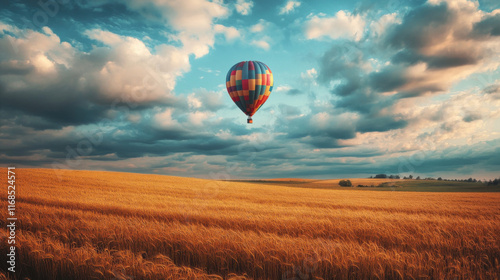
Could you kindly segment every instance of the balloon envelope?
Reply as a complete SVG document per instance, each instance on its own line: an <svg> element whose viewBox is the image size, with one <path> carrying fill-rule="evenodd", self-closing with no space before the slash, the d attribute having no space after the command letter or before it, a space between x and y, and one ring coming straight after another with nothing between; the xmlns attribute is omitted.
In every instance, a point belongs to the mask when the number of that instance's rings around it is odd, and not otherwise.
<svg viewBox="0 0 500 280"><path fill-rule="evenodd" d="M257 111L267 100L273 88L273 75L269 67L263 63L258 61L242 61L231 67L226 76L226 87L230 96L234 102L245 114L249 116L248 122L251 123L251 118Z"/></svg>

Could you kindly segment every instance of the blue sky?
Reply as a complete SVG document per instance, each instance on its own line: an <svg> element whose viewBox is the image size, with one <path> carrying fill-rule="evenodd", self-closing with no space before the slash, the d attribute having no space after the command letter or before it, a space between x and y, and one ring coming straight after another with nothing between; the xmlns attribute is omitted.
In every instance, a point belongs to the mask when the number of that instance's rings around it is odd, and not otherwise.
<svg viewBox="0 0 500 280"><path fill-rule="evenodd" d="M60 0L33 2L10 1L0 4L0 100L0 164L43 168L110 170L222 179L290 177L330 178L363 177L379 173L457 178L495 178L500 169L500 5L495 1L434 0L428 1L257 1L157 0L135 1ZM225 88L225 74L232 65L242 60L257 60L266 63L274 73L274 90L267 102L254 117L254 124L247 125L245 115L233 104Z"/></svg>

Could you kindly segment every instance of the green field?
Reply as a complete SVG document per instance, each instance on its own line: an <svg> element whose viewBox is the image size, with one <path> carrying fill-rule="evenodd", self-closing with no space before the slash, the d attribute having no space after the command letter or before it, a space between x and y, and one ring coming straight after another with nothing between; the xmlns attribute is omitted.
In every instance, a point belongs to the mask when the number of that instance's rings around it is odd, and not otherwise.
<svg viewBox="0 0 500 280"><path fill-rule="evenodd" d="M488 185L484 183L478 183L454 181L432 180L398 180L372 179L365 185L373 185L376 187L357 187L358 184L354 182L361 179L352 179L354 187L341 187L338 183L339 180L302 180L298 179L280 180L271 180L244 180L244 182L267 185L293 187L323 189L348 190L366 190L389 191L406 191L429 192L500 192L500 186L496 185ZM379 184L387 183L383 186L379 187Z"/></svg>

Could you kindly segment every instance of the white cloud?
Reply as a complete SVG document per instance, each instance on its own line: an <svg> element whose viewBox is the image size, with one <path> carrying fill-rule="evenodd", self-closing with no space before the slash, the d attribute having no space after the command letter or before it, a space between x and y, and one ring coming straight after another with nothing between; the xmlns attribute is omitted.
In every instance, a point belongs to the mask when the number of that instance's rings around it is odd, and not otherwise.
<svg viewBox="0 0 500 280"><path fill-rule="evenodd" d="M273 91L276 92L286 92L292 89L293 88L288 85L283 85L281 86L275 87L277 88Z"/></svg>
<svg viewBox="0 0 500 280"><path fill-rule="evenodd" d="M155 114L154 117L155 126L162 129L171 129L179 127L179 123L174 119L172 115L173 113L173 109L171 108L167 108Z"/></svg>
<svg viewBox="0 0 500 280"><path fill-rule="evenodd" d="M267 22L261 19L259 22L260 23L254 24L256 25L251 26L249 30L254 33L262 32L265 28L264 24Z"/></svg>
<svg viewBox="0 0 500 280"><path fill-rule="evenodd" d="M305 33L307 39L319 39L323 37L329 37L333 39L346 38L358 41L362 38L364 31L365 21L361 15L353 15L348 12L341 10L333 17L322 17L315 15L313 16L306 22Z"/></svg>
<svg viewBox="0 0 500 280"><path fill-rule="evenodd" d="M213 116L213 113L205 111L196 111L188 113L188 117L189 122L192 126L199 127L203 125L203 124L209 120L209 118Z"/></svg>
<svg viewBox="0 0 500 280"><path fill-rule="evenodd" d="M36 98L41 98L39 90L48 90L46 102L51 99L56 102L62 92L50 93L51 88L64 88L66 92L63 100L73 97L79 100L85 99L100 103L106 103L118 100L132 104L146 104L156 101L165 101L174 97L171 92L175 86L176 78L190 69L189 58L189 53L181 49L167 45L158 45L154 55L141 40L131 37L118 35L111 32L97 29L87 30L83 34L105 46L95 47L88 53L84 53L74 48L68 43L63 41L46 26L42 33L29 30L17 33L16 37L6 36L0 39L0 45L7 46L12 42L15 49L10 47L1 48L6 50L0 55L0 62L4 73L24 71L22 75L0 75L0 82L4 87L7 93L22 96L29 99L32 94Z"/></svg>
<svg viewBox="0 0 500 280"><path fill-rule="evenodd" d="M217 18L223 18L229 15L229 11L227 7L223 5L220 1L194 0L185 0L181 1L175 0L145 0L141 1L127 0L125 3L129 9L136 11L143 15L146 19L164 22L169 24L177 30L192 33L200 34L200 32L209 31L212 26L213 20ZM104 5L102 1L94 0L94 5Z"/></svg>
<svg viewBox="0 0 500 280"><path fill-rule="evenodd" d="M251 42L251 44L263 49L267 51L268 50L270 49L270 44L267 42L263 40L255 40Z"/></svg>
<svg viewBox="0 0 500 280"><path fill-rule="evenodd" d="M301 75L303 85L309 90L311 90L311 87L314 87L318 85L317 83L317 79L318 75L317 71L315 68L311 68L311 69L306 70L306 72L302 72Z"/></svg>
<svg viewBox="0 0 500 280"><path fill-rule="evenodd" d="M487 124L491 120L498 120L500 114L497 109L500 104L500 100L494 100L490 95L467 91L457 93L453 95L447 95L444 100L436 102L426 96L415 99L402 99L390 109L394 113L399 114L409 121L409 125L406 128L396 132L380 134L385 136L379 142L374 139L378 146L383 146L388 141L395 144L389 150L407 149L411 150L432 149L443 149L452 144L457 145L472 144L497 138L499 134L495 135L491 129L491 124ZM361 137L367 141L371 135Z"/></svg>
<svg viewBox="0 0 500 280"><path fill-rule="evenodd" d="M398 17L397 13L392 13L390 14L386 14L381 17L376 21L371 22L370 25L369 29L370 31L370 35L377 37L381 36L391 24L401 23L401 19L399 18Z"/></svg>
<svg viewBox="0 0 500 280"><path fill-rule="evenodd" d="M232 27L228 27L218 24L214 26L214 31L217 33L221 33L225 35L226 40L230 41L240 37L240 33L236 28Z"/></svg>
<svg viewBox="0 0 500 280"><path fill-rule="evenodd" d="M196 0L185 0L181 1L175 0L145 0L141 1L127 0L124 3L128 9L135 11L142 15L145 20L163 23L172 27L175 32L171 34L170 39L176 40L182 43L184 51L193 54L198 58L208 54L210 48L214 43L214 37L216 33L214 22L218 19L226 18L230 14L230 10L220 1ZM104 5L112 1L94 0L89 0L88 5L96 7ZM227 35L234 36L234 31L228 31Z"/></svg>
<svg viewBox="0 0 500 280"><path fill-rule="evenodd" d="M251 14L251 10L253 6L254 5L252 1L238 0L237 0L235 4L235 7L236 11L242 15L247 15Z"/></svg>
<svg viewBox="0 0 500 280"><path fill-rule="evenodd" d="M251 44L265 50L270 50L271 46L276 44L280 42L284 37L281 29L275 24L265 20L261 19L254 25L250 26L245 33L245 40L251 42Z"/></svg>
<svg viewBox="0 0 500 280"><path fill-rule="evenodd" d="M156 47L156 54L152 54L141 40L131 37L118 35L107 31L97 30L87 30L85 33L90 38L101 42L110 47L111 55L106 64L95 73L89 75L88 79L95 81L103 94L108 98L115 99L124 96L129 96L134 101L140 103L161 100L168 96L175 86L176 78L190 69L189 58L189 52L169 45L160 45Z"/></svg>
<svg viewBox="0 0 500 280"><path fill-rule="evenodd" d="M202 104L200 100L196 97L194 93L192 94L190 94L187 99L189 107L194 109L198 109L198 108L202 107Z"/></svg>
<svg viewBox="0 0 500 280"><path fill-rule="evenodd" d="M316 79L318 74L316 69L314 68L313 68L306 70L306 72L305 73L301 73L301 77L304 79Z"/></svg>
<svg viewBox="0 0 500 280"><path fill-rule="evenodd" d="M201 88L196 90L192 93L188 95L187 101L190 108L193 109L201 110L201 109L214 112L224 107L224 103L227 94L225 89L220 91L211 91Z"/></svg>
<svg viewBox="0 0 500 280"><path fill-rule="evenodd" d="M284 6L280 9L279 13L280 15L287 14L291 13L292 12L301 5L301 2L292 0L290 0L286 2Z"/></svg>

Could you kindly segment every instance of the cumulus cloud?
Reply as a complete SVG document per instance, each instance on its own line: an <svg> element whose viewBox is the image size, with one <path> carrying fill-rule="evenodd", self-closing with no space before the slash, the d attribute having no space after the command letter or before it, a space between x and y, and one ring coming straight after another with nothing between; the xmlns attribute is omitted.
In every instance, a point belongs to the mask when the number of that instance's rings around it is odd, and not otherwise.
<svg viewBox="0 0 500 280"><path fill-rule="evenodd" d="M235 7L236 11L242 15L247 15L251 14L251 10L253 6L253 2L252 1L238 0L237 0L235 4Z"/></svg>
<svg viewBox="0 0 500 280"><path fill-rule="evenodd" d="M214 31L217 33L221 33L225 35L226 40L230 41L240 37L240 33L236 28L232 27L228 27L218 24L214 26Z"/></svg>
<svg viewBox="0 0 500 280"><path fill-rule="evenodd" d="M190 70L189 56L202 57L213 44L214 34L223 34L227 40L233 40L240 35L237 29L214 23L215 19L225 17L228 9L220 2L198 1L144 1L139 3L126 2L128 9L137 12L150 21L164 23L173 31L168 39L176 41L172 45L157 43L152 46L135 37L122 35L100 28L87 29L80 33L86 38L88 45L65 42L47 26L39 31L21 30L12 24L1 22L0 52L0 128L1 160L27 165L36 164L47 167L73 156L78 146L88 135L97 133L102 140L92 146L89 153L82 153L65 168L90 168L111 162L109 169L117 168L130 158L148 156L158 157L176 154L180 157L184 154L236 154L236 147L242 142L235 139L241 135L248 135L248 129L214 114L224 108L222 92L199 89L185 97L173 94L178 77ZM228 131L229 137L214 137L221 130ZM88 1L88 7L105 5L107 3ZM137 161L130 161L126 164L139 166Z"/></svg>
<svg viewBox="0 0 500 280"><path fill-rule="evenodd" d="M500 82L499 84L495 84L489 85L485 88L484 88L483 92L486 94L490 95L492 98L496 99L500 99Z"/></svg>
<svg viewBox="0 0 500 280"><path fill-rule="evenodd" d="M263 20L265 19L260 19L257 23L249 27L245 35L246 39L253 45L266 51L270 49L272 45L278 44L284 37L282 30L275 24L269 21Z"/></svg>
<svg viewBox="0 0 500 280"><path fill-rule="evenodd" d="M253 40L251 43L251 44L260 48L267 51L268 50L270 49L270 45L267 41L263 40Z"/></svg>
<svg viewBox="0 0 500 280"><path fill-rule="evenodd" d="M397 13L389 13L391 14L386 14L382 16L378 19L373 21L369 24L369 31L370 29L369 35L373 37L378 37L384 35L385 32L388 27L394 24L400 23L401 18L399 18Z"/></svg>
<svg viewBox="0 0 500 280"><path fill-rule="evenodd" d="M174 0L151 0L139 1L127 0L122 3L127 6L127 8L140 14L146 19L164 23L171 25L177 30L181 30L190 33L199 34L210 30L213 25L213 20L217 18L223 18L229 15L229 9L219 1L193 0L176 1ZM103 6L113 1L107 1L94 0L86 2L86 6Z"/></svg>
<svg viewBox="0 0 500 280"><path fill-rule="evenodd" d="M129 9L141 15L143 19L153 22L164 24L174 30L173 34L170 34L170 39L179 41L183 46L184 51L194 54L196 58L206 55L213 46L215 41L214 36L221 31L221 26L213 23L218 19L222 19L227 17L231 14L229 8L220 1L196 0L176 1L178 0L152 0L140 1L128 0L121 3ZM101 7L115 2L108 0L104 1L96 0L90 0L84 4L78 3L84 7L89 8ZM229 27L222 32L229 38L235 38L236 33L233 27Z"/></svg>
<svg viewBox="0 0 500 280"><path fill-rule="evenodd" d="M402 18L401 23L395 22L388 27L375 46L364 45L360 43L346 47L342 45L335 45L322 57L319 79L323 84L332 85L332 93L342 97L338 105L367 113L380 110L391 105L400 98L446 93L452 85L474 73L495 69L499 64L499 59L495 54L500 44L498 37L489 31L478 37L478 27L492 16L479 11L473 2L457 2L453 4L443 2L438 4L426 4L412 10ZM389 59L375 68L369 63L372 58L364 49L369 47L389 51Z"/></svg>
<svg viewBox="0 0 500 280"><path fill-rule="evenodd" d="M333 16L314 14L305 19L306 38L323 41L308 43L330 45L316 66L308 61L307 68L297 71L287 85L278 84L273 94L285 95L284 102L265 104L270 116L264 125L248 126L236 122L225 91L201 88L187 91L185 95L174 95L179 80L191 67L190 59L199 58L210 52L216 41L226 42L241 38L261 49L270 50L284 40L283 27L262 19L242 30L223 23L233 9L240 14L249 14L253 8L250 1L239 1L234 4L201 0L177 1L149 0L119 4L103 1L88 1L85 8L94 7L105 9L111 5L125 5L127 12L146 20L148 26L164 26L169 45L156 38L95 25L76 32L84 38L82 42L64 41L47 26L39 31L20 30L10 21L0 23L0 162L51 167L54 161L64 162L88 135L99 133L103 140L75 161L80 163L68 167L167 173L188 176L224 171L229 162L245 166L234 173L240 177L311 176L342 176L379 173L388 170L398 174L399 158L424 153L425 165L418 166L418 172L461 169L466 161L477 170L498 169L498 131L500 92L497 80L484 81L470 90L454 89L458 82L471 75L489 71L494 75L499 63L498 11L480 11L475 3L463 1L436 1L407 7L404 14L399 10L367 12L341 10ZM299 6L289 0L283 7L290 14ZM199 64L199 71L210 72L206 64Z"/></svg>
<svg viewBox="0 0 500 280"><path fill-rule="evenodd" d="M203 108L208 111L215 112L225 107L224 103L224 99L227 93L219 91L217 92L204 89L199 89L194 92L188 95L187 99L189 104L190 108L197 109Z"/></svg>
<svg viewBox="0 0 500 280"><path fill-rule="evenodd" d="M103 116L119 104L128 103L130 107L147 106L155 103L172 104L176 99L172 93L177 77L190 69L188 53L178 48L167 45L157 45L154 55L141 40L97 29L87 30L84 34L101 45L92 49L89 53L83 53L67 42L61 42L60 38L45 26L42 32L30 31L15 33L19 37L5 36L0 39L0 43L5 51L0 57L0 79L2 104L9 108L70 123L91 121Z"/></svg>
<svg viewBox="0 0 500 280"><path fill-rule="evenodd" d="M317 74L317 81L328 88L333 95L331 99L332 108L311 108L311 116L305 116L317 123L321 120L328 120L329 126L307 126L310 131L304 136L305 142L319 148L329 148L353 145L360 147L368 143L372 146L386 147L386 143L395 143L388 153L407 150L431 149L421 143L451 143L459 145L489 140L496 137L484 131L485 120L497 119L498 115L484 112L496 112L496 83L485 88L482 94L464 93L445 101L440 105L429 105L426 100L435 95L448 94L452 86L473 74L497 69L500 64L497 54L500 49L500 41L495 29L496 12L487 13L479 10L475 3L464 1L434 1L411 9L404 15L386 14L372 21L366 34L362 36L344 36L347 40L333 42L331 49L323 54ZM330 130L334 125L337 116L346 113L352 114L347 122L351 130ZM327 34L327 20L323 28L317 28L317 35L309 33L309 38L318 38ZM334 117L330 118L321 113L326 111ZM479 104L489 103L486 109ZM315 21L319 22L320 17L312 17ZM339 34L331 38L342 38ZM419 102L426 104L420 108Z"/></svg>
<svg viewBox="0 0 500 280"><path fill-rule="evenodd" d="M292 13L296 8L300 7L301 3L302 2L291 0L289 0L280 8L279 13L281 15Z"/></svg>
<svg viewBox="0 0 500 280"><path fill-rule="evenodd" d="M365 26L365 19L359 14L352 14L343 10L338 12L332 17L314 15L308 19L305 24L305 35L307 39L320 39L324 37L328 37L332 39L346 38L358 41L362 38Z"/></svg>

